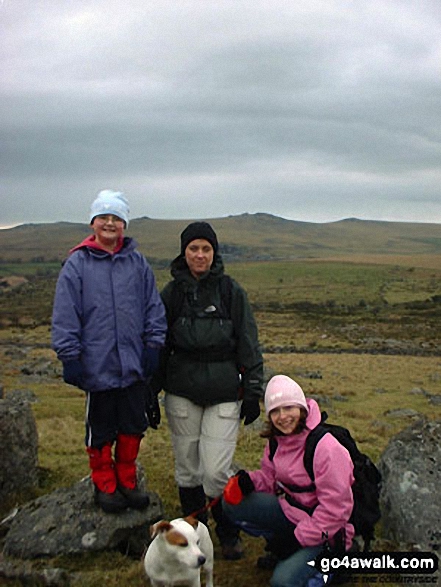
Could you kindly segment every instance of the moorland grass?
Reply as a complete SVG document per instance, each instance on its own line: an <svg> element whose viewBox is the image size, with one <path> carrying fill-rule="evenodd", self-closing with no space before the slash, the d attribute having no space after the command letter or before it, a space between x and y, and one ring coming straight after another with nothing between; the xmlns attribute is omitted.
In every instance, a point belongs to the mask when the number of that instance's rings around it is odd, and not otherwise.
<svg viewBox="0 0 441 587"><path fill-rule="evenodd" d="M440 344L439 321L436 304L407 309L403 303L427 300L441 292L441 270L432 267L296 261L292 262L232 264L227 269L246 289L255 310L263 346L289 345L317 352L264 353L266 373L285 373L298 381L308 395L317 396L333 421L349 427L363 450L377 461L392 436L411 423L413 418L395 414L398 408L413 409L416 414L431 418L439 417L439 408L431 403L430 397L441 394L441 357L436 352L429 356L338 353L341 349L356 351L370 338L384 340L392 336L401 343L408 341L418 350L422 344ZM36 494L40 495L74 483L89 473L83 442L84 393L62 383L60 366L49 346L49 323L55 278L39 276L28 289L22 287L6 298L0 295L0 310L7 308L16 322L0 330L0 360L3 366L1 382L6 394L15 389L31 389L38 399L32 406L38 427L41 482ZM124 586L139 587L147 585L138 561L114 552L74 557L60 557L51 561L35 561L36 566L59 566L79 574L72 587ZM140 461L146 471L149 489L160 494L167 518L179 516L179 501L173 474L173 461L169 431L164 415L159 431L148 431L141 447ZM250 585L261 587L268 585L269 573L255 569L255 560L263 551L262 541L245 537L246 559L234 563L222 561L216 542L215 584L219 587ZM241 428L235 463L247 468L258 467L264 445L257 425ZM40 362L51 364L52 377L26 376L22 368ZM155 272L160 288L170 277L166 270ZM295 305L298 301L313 304L306 309ZM27 315L26 327L19 322Z"/></svg>
<svg viewBox="0 0 441 587"><path fill-rule="evenodd" d="M399 408L410 408L429 418L436 417L434 407L422 390L434 395L441 393L441 359L436 357L396 357L353 355L318 354L265 355L265 364L268 370L293 376L302 386L306 394L324 398L323 405L333 422L344 424L350 428L362 449L376 461L393 435L411 423L413 418L395 417L387 413ZM30 381L11 373L5 380L6 391L15 387L31 389L39 400L32 405L39 433L39 463L42 473L42 484L38 491L40 495L74 483L89 473L83 441L84 398L83 393L59 381ZM71 557L59 557L51 561L41 561L37 564L59 566L80 574L72 587L101 587L103 583L110 587L123 585L141 587L146 583L138 560L113 553ZM178 494L173 474L173 461L169 429L164 415L158 431L149 430L142 444L139 459L147 474L149 489L160 494L167 517L172 518L180 515ZM215 584L219 587L253 584L257 587L268 586L269 574L255 569L255 560L262 554L263 544L260 540L245 537L246 559L233 563L223 561L216 542ZM235 461L239 465L250 469L258 467L265 442L259 435L259 425L241 428Z"/></svg>
<svg viewBox="0 0 441 587"><path fill-rule="evenodd" d="M417 257L413 266L394 264L394 258L390 257L389 264L384 264L384 256L382 264L316 260L307 261L303 260L267 262L233 263L227 265L227 271L245 287L258 319L263 346L294 344L299 346L327 347L333 345L345 347L357 344L372 332L378 337L441 344L441 334L438 326L441 315L441 303L432 301L441 291L441 267L419 267ZM4 290L0 296L0 327L35 327L44 324L49 326L56 279L49 266L46 275L43 263L38 274L28 273L29 282L13 290ZM169 269L154 269L160 290L170 278ZM8 265L3 265L1 269L7 271Z"/></svg>
<svg viewBox="0 0 441 587"><path fill-rule="evenodd" d="M413 418L394 418L389 412L399 408L410 408L429 418L437 417L437 413L428 396L441 393L441 357L398 357L316 353L312 354L265 354L266 373L284 373L291 376L301 384L306 394L320 398L332 421L349 427L361 448L376 461L393 435L412 422ZM41 485L36 495L47 493L59 487L71 485L89 473L83 442L84 394L58 379L44 380L40 378L22 376L19 362L5 374L4 383L6 393L15 388L31 389L39 400L32 404L39 432L39 464L41 468ZM123 585L142 586L146 584L139 561L113 552L93 555L70 557L59 557L50 561L38 561L37 565L60 566L78 574L72 587L101 587L103 583L111 587ZM158 431L148 431L142 444L139 459L147 474L149 489L160 495L167 517L172 518L180 515L178 494L173 475L173 461L169 430L163 413L163 421ZM245 537L246 559L233 563L222 561L217 543L215 572L216 586L221 587L252 584L261 587L268 585L269 573L255 569L255 561L263 549L263 541ZM258 467L265 442L259 435L259 425L241 428L235 461L239 465L250 469ZM37 357L55 361L51 350L36 349Z"/></svg>

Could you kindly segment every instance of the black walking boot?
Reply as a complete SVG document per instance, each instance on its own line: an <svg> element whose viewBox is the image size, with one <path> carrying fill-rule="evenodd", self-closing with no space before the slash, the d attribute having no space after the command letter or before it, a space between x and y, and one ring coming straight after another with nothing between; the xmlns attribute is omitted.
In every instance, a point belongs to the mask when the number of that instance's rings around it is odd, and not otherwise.
<svg viewBox="0 0 441 587"><path fill-rule="evenodd" d="M192 515L207 526L208 526L208 516L205 508L206 502L206 497L202 486L190 487L192 488L183 487L179 487L179 495L183 517L186 517Z"/></svg>
<svg viewBox="0 0 441 587"><path fill-rule="evenodd" d="M239 528L230 521L223 511L222 501L220 500L212 506L211 510L213 518L216 524L215 531L221 546L223 558L227 560L238 560L242 558L244 554L241 540L239 534ZM211 501L211 498L207 498Z"/></svg>

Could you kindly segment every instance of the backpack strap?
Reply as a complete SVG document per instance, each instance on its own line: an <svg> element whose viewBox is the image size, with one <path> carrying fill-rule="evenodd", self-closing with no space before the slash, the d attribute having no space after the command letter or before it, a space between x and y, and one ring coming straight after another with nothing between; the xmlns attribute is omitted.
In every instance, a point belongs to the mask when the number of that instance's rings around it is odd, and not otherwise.
<svg viewBox="0 0 441 587"><path fill-rule="evenodd" d="M312 482L314 482L315 478L313 467L313 463L316 447L318 443L329 431L324 424L324 423L328 417L327 411L323 411L321 414L321 420L320 424L311 430L308 435L305 443L304 462L304 466Z"/></svg>
<svg viewBox="0 0 441 587"><path fill-rule="evenodd" d="M232 280L230 276L226 274L223 274L220 279L220 293L221 305L220 312L222 317L226 319L231 318L232 298Z"/></svg>
<svg viewBox="0 0 441 587"><path fill-rule="evenodd" d="M278 482L279 490L284 493L287 499L288 503L306 511L311 515L314 508L308 508L298 503L293 497L286 493L285 488L294 493L310 493L315 490L315 486L314 482L306 486L301 486L297 485ZM277 438L273 436L269 440L269 460L273 461L275 453L278 447L278 443Z"/></svg>
<svg viewBox="0 0 441 587"><path fill-rule="evenodd" d="M176 281L172 281L172 287L171 294L169 300L169 304L167 316L168 318L168 327L170 328L172 324L176 321L179 316L184 303L185 295L184 288L180 286Z"/></svg>
<svg viewBox="0 0 441 587"><path fill-rule="evenodd" d="M272 462L274 458L275 453L278 447L278 442L276 437L272 436L269 440L269 460Z"/></svg>

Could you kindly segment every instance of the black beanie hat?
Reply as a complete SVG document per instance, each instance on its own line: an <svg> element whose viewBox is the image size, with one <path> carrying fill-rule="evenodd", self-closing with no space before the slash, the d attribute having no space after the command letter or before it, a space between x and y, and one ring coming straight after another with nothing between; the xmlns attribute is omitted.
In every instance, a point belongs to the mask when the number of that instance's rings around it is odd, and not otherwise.
<svg viewBox="0 0 441 587"><path fill-rule="evenodd" d="M196 239L204 239L208 241L212 246L214 250L214 253L217 253L218 247L218 242L216 234L210 224L206 222L195 222L188 225L181 234L181 254L184 255L185 254L185 250L189 243Z"/></svg>

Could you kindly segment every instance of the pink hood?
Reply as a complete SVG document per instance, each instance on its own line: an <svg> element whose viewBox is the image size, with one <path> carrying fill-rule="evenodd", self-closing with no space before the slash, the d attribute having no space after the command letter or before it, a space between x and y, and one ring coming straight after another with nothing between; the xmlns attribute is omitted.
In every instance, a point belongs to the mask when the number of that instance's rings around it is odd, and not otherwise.
<svg viewBox="0 0 441 587"><path fill-rule="evenodd" d="M305 443L309 430L314 428L321 422L321 414L317 402L312 399L307 399L309 411L307 422L308 429L297 435L277 436L278 446L272 462L269 457L269 443L265 448L260 469L249 473L257 491L278 494L281 485L301 506L316 507L311 515L300 508L289 504L284 493L279 498L280 504L287 518L296 525L295 535L303 547L321 544L327 535L330 539L341 529L345 528L347 547L350 547L354 533L353 527L348 521L353 509L353 497L351 487L354 481L352 461L348 452L331 434L326 434L317 445L314 459L315 491L301 493L288 491L285 486L290 485L305 487L311 484L311 480L304 467L303 462Z"/></svg>

